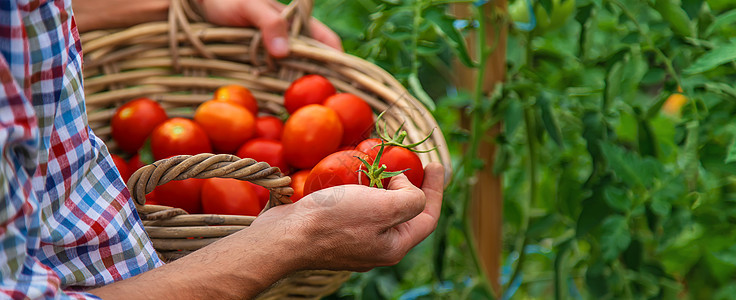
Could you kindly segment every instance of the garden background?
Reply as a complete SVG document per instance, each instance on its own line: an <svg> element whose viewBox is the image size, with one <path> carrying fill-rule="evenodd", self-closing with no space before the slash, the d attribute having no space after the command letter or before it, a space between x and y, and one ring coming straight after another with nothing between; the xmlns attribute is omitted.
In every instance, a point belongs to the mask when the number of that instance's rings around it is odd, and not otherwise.
<svg viewBox="0 0 736 300"><path fill-rule="evenodd" d="M433 111L453 153L453 177L445 196L442 217L436 232L397 265L357 274L329 299L487 299L495 295L473 245L477 242L470 232L471 191L483 172L491 172L502 179L503 217L499 298L508 299L736 299L736 132L736 85L736 0L513 0L499 9L494 1L410 0L316 0L314 15L341 35L346 51L384 67L401 81ZM459 76L459 68L476 68L486 64L501 42L486 40L488 27L499 32L508 24L505 83L496 85L492 93L460 87L476 85ZM491 158L475 154L482 142L492 142L497 149ZM450 12L453 5L468 5L472 18L459 18ZM483 83L489 74L477 71L473 82ZM480 42L466 45L465 38L474 38ZM500 131L487 140L495 125Z"/></svg>

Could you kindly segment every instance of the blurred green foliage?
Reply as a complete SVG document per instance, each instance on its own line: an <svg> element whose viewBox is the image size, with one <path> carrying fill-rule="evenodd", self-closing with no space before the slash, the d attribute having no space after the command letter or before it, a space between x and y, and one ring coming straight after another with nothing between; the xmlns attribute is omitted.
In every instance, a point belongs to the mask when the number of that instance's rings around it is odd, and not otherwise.
<svg viewBox="0 0 736 300"><path fill-rule="evenodd" d="M345 50L389 70L434 111L454 157L455 174L445 197L442 219L436 232L396 266L356 275L332 299L482 299L491 297L469 243L466 208L476 171L483 167L481 159L464 153L478 143L485 130L502 119L504 132L496 139L498 150L494 172L502 174L504 185L504 297L518 298L559 299L732 299L736 298L736 92L736 2L720 0L531 0L511 0L512 15L485 15L485 19L454 20L447 12L448 3L457 2L492 5L483 1L397 0L316 0L315 15L343 36ZM525 23L512 23L508 39L507 80L492 96L454 88L453 59L476 67L460 37L480 34L476 24L514 18ZM667 101L680 88L688 101L680 108ZM532 22L542 12L557 22ZM463 119L478 120L468 129L460 125Z"/></svg>

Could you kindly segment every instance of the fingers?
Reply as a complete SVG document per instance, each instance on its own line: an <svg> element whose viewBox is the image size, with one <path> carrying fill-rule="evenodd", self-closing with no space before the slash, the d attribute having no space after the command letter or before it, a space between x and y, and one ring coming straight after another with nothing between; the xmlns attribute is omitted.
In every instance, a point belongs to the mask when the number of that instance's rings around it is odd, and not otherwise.
<svg viewBox="0 0 736 300"><path fill-rule="evenodd" d="M311 35L314 39L323 43L328 46L338 50L343 51L342 43L340 37L333 31L328 27L319 21L313 18L310 24L310 31Z"/></svg>
<svg viewBox="0 0 736 300"><path fill-rule="evenodd" d="M337 34L328 27L313 17L309 25L310 34L314 39L323 43L330 47L334 48L338 50L343 51L341 40ZM271 5L279 11L282 11L285 7L285 5L274 1L270 1Z"/></svg>
<svg viewBox="0 0 736 300"><path fill-rule="evenodd" d="M229 26L254 26L260 29L265 46L269 54L274 57L281 58L288 56L289 52L289 23L281 14L285 6L274 0L210 0L202 2L207 19L212 23ZM313 38L335 49L342 50L340 38L326 26L313 18L309 25Z"/></svg>
<svg viewBox="0 0 736 300"><path fill-rule="evenodd" d="M281 15L278 8L268 2L258 1L244 1L242 6L243 10L242 14L245 19L249 20L257 27L261 30L262 35L266 48L270 55L280 58L285 57L289 54L288 39L288 23Z"/></svg>

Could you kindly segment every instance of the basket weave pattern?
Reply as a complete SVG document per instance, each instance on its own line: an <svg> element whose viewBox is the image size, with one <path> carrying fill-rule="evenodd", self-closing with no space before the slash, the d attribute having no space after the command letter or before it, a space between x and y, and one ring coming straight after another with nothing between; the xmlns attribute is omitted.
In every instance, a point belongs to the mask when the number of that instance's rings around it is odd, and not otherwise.
<svg viewBox="0 0 736 300"><path fill-rule="evenodd" d="M259 31L253 29L220 27L203 22L194 5L184 0L172 1L168 22L152 22L120 30L96 31L83 34L85 88L89 123L95 134L105 141L112 153L118 149L110 135L110 121L116 109L127 101L140 97L148 97L159 102L171 117L191 117L199 104L211 99L214 89L229 84L246 86L258 100L260 110L276 115L284 115L283 94L292 81L306 74L319 74L329 79L339 92L347 92L360 96L377 112L385 112L384 119L391 130L403 125L408 134L406 142L417 142L438 127L433 117L394 77L370 62L339 52L305 36L301 26L310 18L312 2L303 0L293 1L282 13L292 19L292 33L289 58L274 60L261 47ZM248 226L256 217L213 215L189 215L180 210L161 206L145 205L145 195L158 185L188 178L225 177L251 181L272 191L268 207L292 202L288 198L293 192L289 186L290 179L266 164L229 155L200 154L193 156L180 156L160 161L139 170L130 179L128 184L145 227L156 249L165 260L173 260ZM303 271L282 280L261 295L259 299L294 299L317 298L334 292L349 276L351 272L319 271ZM444 138L439 130L434 130L429 140L417 148L424 150L437 146L438 150L418 155L424 164L433 161L442 163L450 175L450 158Z"/></svg>

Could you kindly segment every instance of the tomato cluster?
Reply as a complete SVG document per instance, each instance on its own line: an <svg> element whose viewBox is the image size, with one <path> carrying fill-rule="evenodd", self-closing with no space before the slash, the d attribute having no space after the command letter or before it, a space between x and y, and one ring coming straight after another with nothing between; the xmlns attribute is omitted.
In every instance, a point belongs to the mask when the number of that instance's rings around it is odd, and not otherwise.
<svg viewBox="0 0 736 300"><path fill-rule="evenodd" d="M193 119L168 117L165 110L156 102L147 98L134 99L118 109L111 123L112 135L118 146L130 158L127 162L119 156L113 155L114 161L125 181L135 171L144 165L142 157L147 157L149 162L177 155L192 155L202 153L227 153L266 162L292 176L293 202L313 192L336 185L358 184L382 187L388 184L388 177L404 172L413 184L420 186L423 178L422 163L412 149L400 143L406 134L370 139L376 121L370 106L357 95L337 92L329 80L319 75L307 75L291 83L284 95L284 106L290 115L285 123L278 116L259 114L258 103L249 89L232 84L217 89L212 100L203 103L196 108ZM261 186L233 179L214 178L173 181L160 186L147 196L148 203L179 207L190 213L257 215L267 203L270 192Z"/></svg>

